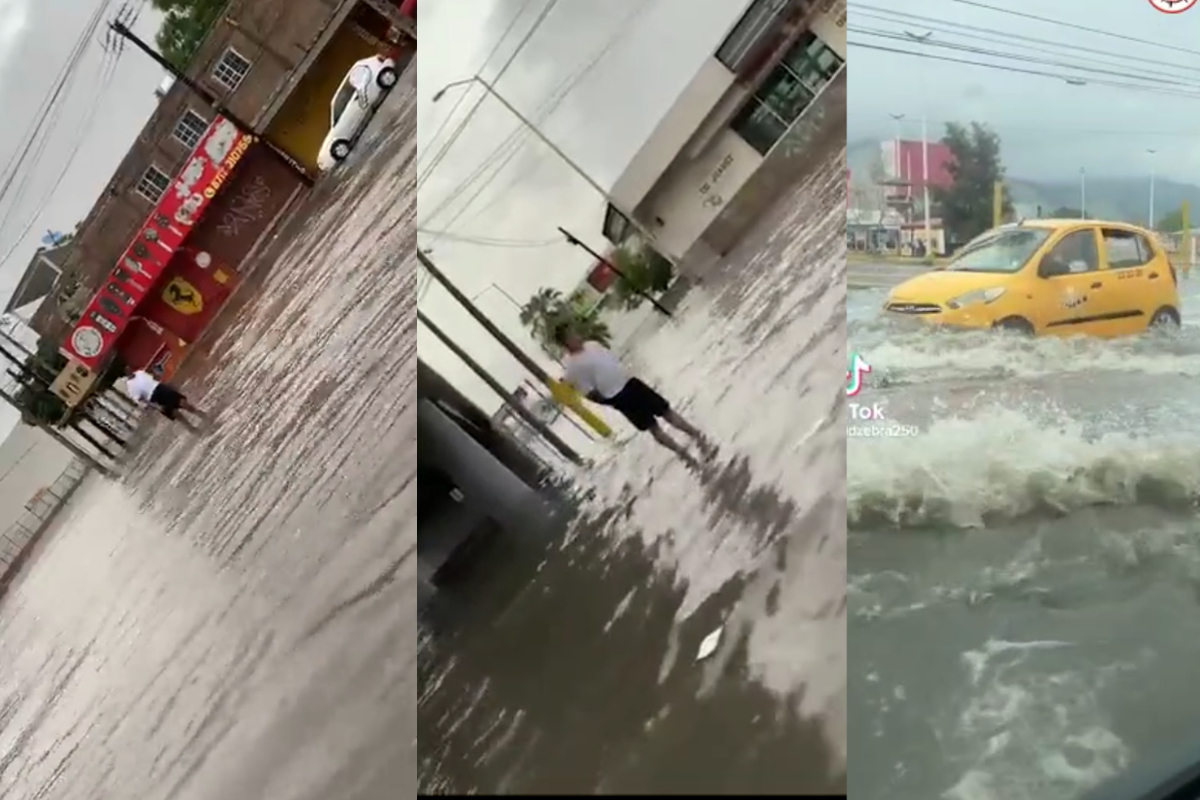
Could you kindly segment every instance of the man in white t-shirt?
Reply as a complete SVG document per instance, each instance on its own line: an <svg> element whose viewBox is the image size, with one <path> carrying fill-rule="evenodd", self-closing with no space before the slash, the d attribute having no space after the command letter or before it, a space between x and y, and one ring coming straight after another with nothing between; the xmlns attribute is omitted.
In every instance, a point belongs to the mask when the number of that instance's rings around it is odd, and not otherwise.
<svg viewBox="0 0 1200 800"><path fill-rule="evenodd" d="M598 342L584 340L564 323L554 330L555 341L566 350L563 380L591 401L616 409L638 430L649 432L656 441L676 454L690 466L699 467L699 461L681 444L664 431L659 424L661 420L687 435L706 456L712 457L716 451L700 431L681 416L661 394L638 378L629 375L617 356Z"/></svg>
<svg viewBox="0 0 1200 800"><path fill-rule="evenodd" d="M127 372L126 388L129 395L140 407L156 407L167 419L179 422L192 431L197 431L200 427L180 412L185 412L194 416L200 421L207 421L208 417L207 413L193 405L183 393L173 385L159 380L148 372L130 368Z"/></svg>

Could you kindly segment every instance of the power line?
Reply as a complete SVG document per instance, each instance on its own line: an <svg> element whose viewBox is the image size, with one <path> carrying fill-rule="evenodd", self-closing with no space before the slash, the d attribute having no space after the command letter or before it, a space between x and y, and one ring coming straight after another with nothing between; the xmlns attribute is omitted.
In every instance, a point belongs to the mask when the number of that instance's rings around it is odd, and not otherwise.
<svg viewBox="0 0 1200 800"><path fill-rule="evenodd" d="M955 22L932 17L863 4L854 3L854 19L867 18L899 24L912 23L924 29L969 39L976 39L1044 52L1048 49L1066 50L1071 55L1082 52L1104 56L1103 60L1097 59L1098 63L1110 64L1113 59L1132 61L1141 68L1148 64L1169 68L1172 72L1155 74L1165 74L1174 78L1180 71L1200 73L1200 67L1159 60L1139 55L1115 52L1110 48L1106 49L1087 47L1074 42L1070 44L1008 31L999 31L994 27L984 27Z"/></svg>
<svg viewBox="0 0 1200 800"><path fill-rule="evenodd" d="M1072 78L1068 75L1001 64L997 64L925 53L850 40L849 45L868 50L872 50L948 63L979 67L1018 74L1050 78L1060 81L1067 81ZM1168 89L1162 89L1149 85L1143 85L1096 79L1089 79L1086 84L1145 92L1192 99L1200 99L1200 93L1194 93Z"/></svg>
<svg viewBox="0 0 1200 800"><path fill-rule="evenodd" d="M1168 50L1200 57L1200 51L1164 44L1159 41L1154 41L1133 37L1123 34L1090 27L995 6L975 0L949 0L952 2L1038 22L1054 25L1095 35L1148 46L1157 50Z"/></svg>
<svg viewBox="0 0 1200 800"><path fill-rule="evenodd" d="M544 123L586 76L592 73L602 61L608 57L623 35L649 9L649 4L643 3L637 6L621 20L616 31L574 77L570 78L557 97L552 103L539 112ZM528 173L518 173L512 177L501 191L489 202L477 211L470 219L477 219L492 208L505 197L505 192L528 178ZM493 173L493 179L498 178L500 174L515 158L520 151L520 145L514 147ZM462 208L459 216L466 213L467 208L482 192L485 187L481 187L474 197ZM449 221L445 227L450 228L457 218ZM524 138L529 139L527 130Z"/></svg>
<svg viewBox="0 0 1200 800"><path fill-rule="evenodd" d="M849 31L887 40L895 40L924 47L945 49L1025 63L1068 69L1081 74L1120 78L1125 80L1144 81L1146 73L1132 73L1093 67L1089 67L1066 61L1059 61L1016 53L988 49L970 45L927 39L916 39L908 34L853 26L849 26ZM1163 85L1200 91L1200 84L1158 78L1154 81Z"/></svg>
<svg viewBox="0 0 1200 800"><path fill-rule="evenodd" d="M436 241L447 241L467 243L488 247L526 249L534 249L565 244L561 237L543 240L523 240L478 236L444 230L432 230L418 227L418 232L437 237Z"/></svg>
<svg viewBox="0 0 1200 800"><path fill-rule="evenodd" d="M423 185L432 175L466 128L470 120L482 104L486 94L481 93L443 147L438 152L433 161L422 174L418 174L417 189L418 195ZM560 0L550 0L536 18L495 76L490 80L494 87L541 26ZM493 54L499 49L500 41L493 50Z"/></svg>
<svg viewBox="0 0 1200 800"><path fill-rule="evenodd" d="M1136 130L1130 129L1123 130L1091 128L1073 128L1012 125L1005 124L994 126L1001 130L1018 132L1057 135L1078 135L1146 137L1176 137L1194 139L1197 135L1196 131L1185 131L1181 130L1169 131L1140 129ZM926 121L932 124L939 124L951 122L960 122L961 120L947 119L943 120L930 118ZM884 114L871 115L882 122L891 119L890 115ZM855 114L855 120L867 115Z"/></svg>
<svg viewBox="0 0 1200 800"><path fill-rule="evenodd" d="M525 0L520 7L476 71L476 75L481 73L500 49L503 43L515 27L533 0ZM468 96L468 92L462 92L429 141L430 147L440 137L444 130ZM421 154L418 153L417 171L421 173L422 159ZM509 60L500 70L501 75L512 60L511 55ZM519 47L514 52L519 52Z"/></svg>
<svg viewBox="0 0 1200 800"><path fill-rule="evenodd" d="M509 164L532 133L523 123L503 141L468 177L435 208L428 220L438 215L453 203L467 186L483 178L485 173L490 173L460 207L456 213L443 227L448 230L461 218L489 185L497 179L505 167ZM544 123L586 76L590 74L611 51L622 36L634 22L648 10L649 4L642 3L622 19L617 28L595 55L572 76L568 76L551 94L535 113L534 125Z"/></svg>
<svg viewBox="0 0 1200 800"><path fill-rule="evenodd" d="M53 130L62 110L62 104L73 86L79 67L91 41L108 11L110 2L106 0L95 11L72 48L50 91L44 99L25 137L25 144L10 160L5 169L5 176L0 187L0 201L8 200L14 182L19 174L22 178L9 204L10 211L5 220L20 203L28 187L33 172L41 161ZM50 197L60 184L66 171L84 141L86 131L112 78L120 51L106 51L99 73L99 90L90 93L91 104L85 114L85 126L74 136L74 147L49 192L45 194L14 244L0 260L1 267L20 245L48 203Z"/></svg>

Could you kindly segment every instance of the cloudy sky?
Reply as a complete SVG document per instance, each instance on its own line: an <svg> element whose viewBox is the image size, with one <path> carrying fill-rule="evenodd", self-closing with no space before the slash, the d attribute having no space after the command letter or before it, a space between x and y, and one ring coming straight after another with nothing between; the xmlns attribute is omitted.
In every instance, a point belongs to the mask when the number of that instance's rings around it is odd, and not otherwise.
<svg viewBox="0 0 1200 800"><path fill-rule="evenodd" d="M433 97L445 85L480 73L490 81L547 6L552 9L496 84L497 92L531 120L601 187L610 187L706 57L712 53L749 0L609 0L454 0L420 5L419 134L421 185L419 204L422 248L432 248L432 258L469 295L478 295L478 305L532 354L537 353L517 321L517 310L504 292L522 302L543 285L572 290L592 264L588 255L557 241L556 225L569 229L600 251L606 243L600 233L604 201L584 178L533 136L498 101L486 98L439 163L435 157L482 92L476 85L451 89L435 104ZM523 376L519 368L451 299L434 286L422 297L421 310L460 340L474 356L512 386ZM495 408L500 401L427 331L420 332L420 354L487 409ZM502 35L515 18L517 22L507 37ZM516 145L505 146L516 132Z"/></svg>
<svg viewBox="0 0 1200 800"><path fill-rule="evenodd" d="M1152 157L1160 174L1200 184L1200 136L1196 134L1200 103L1200 7L1174 16L1158 12L1145 0L1061 0L1057 3L1017 0L911 0L901 5L878 0L850 0L849 37L854 65L848 124L850 139L871 136L891 139L895 134L889 114L906 114L904 136L918 139L922 114L936 124L946 120L977 120L989 123L1002 134L1005 160L1013 176L1073 179L1081 166L1091 175L1131 176L1148 173ZM1070 85L1064 80L882 52L870 46L919 51L924 54L1078 77L1085 85ZM1038 21L1024 15L1034 15L1115 34L1108 36ZM885 38L886 33L905 35L906 31L921 37L932 32L925 45ZM1059 63L1058 67L981 53L979 49ZM1104 84L1135 84L1138 88L1120 88ZM1011 13L996 12L981 5L1000 7Z"/></svg>
<svg viewBox="0 0 1200 800"><path fill-rule="evenodd" d="M28 133L77 40L98 7L107 6L106 19L123 4L115 0L0 0L0 103L5 109L5 126L0 132L0 159L5 167L0 193L0 299L7 300L47 229L69 231L88 211L157 104L153 91L164 78L159 67L132 48L127 48L107 80L101 79L104 56L99 36L93 36L66 94L53 131L42 146L35 146L5 192L13 159L29 140ZM135 31L151 39L157 24L145 0L130 0L128 6L141 9ZM0 437L6 434L17 418L10 408L0 404Z"/></svg>

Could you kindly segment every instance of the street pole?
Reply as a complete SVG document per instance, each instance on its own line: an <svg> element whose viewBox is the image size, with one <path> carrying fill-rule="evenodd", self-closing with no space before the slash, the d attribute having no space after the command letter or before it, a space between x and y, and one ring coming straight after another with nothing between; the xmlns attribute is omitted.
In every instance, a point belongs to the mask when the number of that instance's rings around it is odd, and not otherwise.
<svg viewBox="0 0 1200 800"><path fill-rule="evenodd" d="M305 185L311 187L314 181L305 169L285 151L266 137L256 132L254 128L221 103L216 96L194 81L134 33L126 24L119 20L114 20L109 23L110 29L131 43L148 56L176 80L180 82L190 89L221 115L230 121L244 134L253 136L260 140L276 158L284 163L300 176Z"/></svg>
<svg viewBox="0 0 1200 800"><path fill-rule="evenodd" d="M583 249L593 257L605 265L629 285L633 287L633 291L638 295L649 301L659 312L668 317L672 317L672 312L649 294L635 287L625 274L612 262L598 253L564 228L559 225L558 229L564 236L569 244Z"/></svg>
<svg viewBox="0 0 1200 800"><path fill-rule="evenodd" d="M1157 151L1153 149L1146 150L1150 157L1150 176L1149 199L1149 212L1148 229L1155 230L1155 166L1154 157Z"/></svg>
<svg viewBox="0 0 1200 800"><path fill-rule="evenodd" d="M558 145L547 136L541 129L514 106L489 83L478 74L471 78L451 83L445 86L433 95L432 102L440 100L448 89L477 82L493 98L498 102L538 139L563 161L608 203L613 204L608 191L603 187ZM654 235L639 221L633 215L613 205L614 209L621 213L648 242L656 241Z"/></svg>
<svg viewBox="0 0 1200 800"><path fill-rule="evenodd" d="M503 399L506 406L541 435L554 449L576 465L584 463L582 457L560 438L509 391L456 343L438 326L418 310L417 314L419 322L426 327L482 380Z"/></svg>
<svg viewBox="0 0 1200 800"><path fill-rule="evenodd" d="M601 419L595 415L580 402L561 399L555 390L560 385L546 371L493 323L441 270L437 268L425 253L418 250L417 255L419 262L442 287L503 347L526 369L548 388L560 403L567 406L598 432L605 436L611 435L611 431Z"/></svg>
<svg viewBox="0 0 1200 800"><path fill-rule="evenodd" d="M1085 168L1081 167L1080 170L1080 211L1081 219L1087 219L1086 204L1086 173Z"/></svg>
<svg viewBox="0 0 1200 800"><path fill-rule="evenodd" d="M927 119L922 115L922 151L923 173L923 197L925 240L928 256L933 250L930 201L929 184L929 149Z"/></svg>

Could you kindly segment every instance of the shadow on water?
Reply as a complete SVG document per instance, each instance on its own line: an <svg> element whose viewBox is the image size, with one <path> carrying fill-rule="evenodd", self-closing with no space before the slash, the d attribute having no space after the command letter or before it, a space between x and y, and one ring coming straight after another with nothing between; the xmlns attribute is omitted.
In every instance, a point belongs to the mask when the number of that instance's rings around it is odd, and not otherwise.
<svg viewBox="0 0 1200 800"><path fill-rule="evenodd" d="M729 654L697 664L694 658L703 639L729 619L755 574L731 578L680 625L685 586L637 536L624 535L639 494L631 487L601 513L569 512L547 535L501 534L475 553L474 564L424 610L420 679L419 787L423 793L503 792L800 793L845 792L845 774L831 775L829 765L837 762L819 723L799 717L800 697L781 697L752 680L746 657L747 628L723 646ZM796 505L772 487L753 485L747 460L738 458L697 477L712 517L736 517L765 549L825 518L818 507L798 519ZM767 568L785 568L784 546Z"/></svg>

